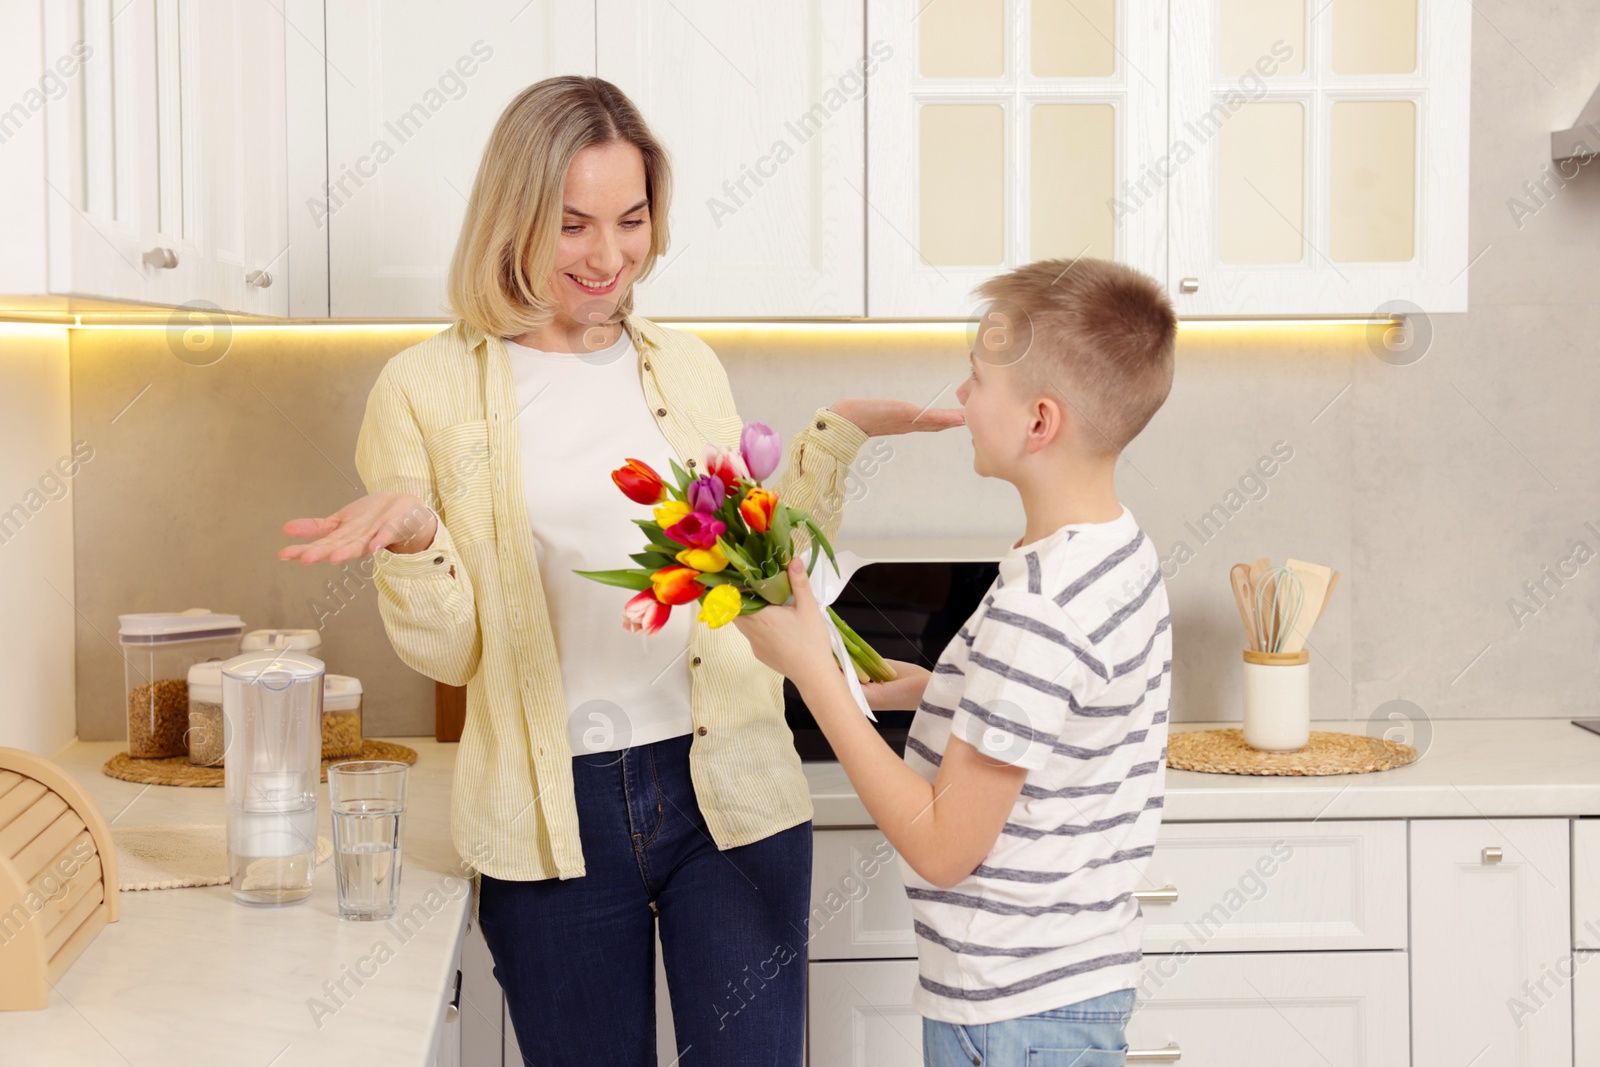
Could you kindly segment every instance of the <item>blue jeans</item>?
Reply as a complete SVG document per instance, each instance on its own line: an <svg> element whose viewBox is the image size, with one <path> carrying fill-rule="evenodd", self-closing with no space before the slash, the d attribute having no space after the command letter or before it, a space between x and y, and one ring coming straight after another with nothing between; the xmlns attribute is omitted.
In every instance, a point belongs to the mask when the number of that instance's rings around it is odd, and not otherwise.
<svg viewBox="0 0 1600 1067"><path fill-rule="evenodd" d="M1071 1005L1005 1021L973 1025L960 1025L923 1018L924 1067L1121 1067L1126 1061L1125 1025L1134 1007L1136 992L1129 987Z"/></svg>
<svg viewBox="0 0 1600 1067"><path fill-rule="evenodd" d="M717 1067L727 1064L799 1067L802 1057L807 961L806 927L811 879L812 827L810 820L747 845L718 851L695 799L688 763L692 734L622 750L574 756L573 775L586 874L579 878L517 881L480 877L479 919L527 1066L648 1067L656 1064L654 939L657 921L681 1067Z"/></svg>

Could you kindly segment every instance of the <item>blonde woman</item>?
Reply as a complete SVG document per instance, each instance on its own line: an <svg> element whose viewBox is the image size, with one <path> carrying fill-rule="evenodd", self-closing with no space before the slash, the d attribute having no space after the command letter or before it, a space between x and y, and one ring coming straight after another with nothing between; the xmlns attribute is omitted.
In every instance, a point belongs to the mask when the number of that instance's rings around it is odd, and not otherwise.
<svg viewBox="0 0 1600 1067"><path fill-rule="evenodd" d="M401 659L430 678L467 687L468 707L452 791L453 844L480 872L477 914L527 1064L654 1064L654 935L658 924L682 1065L799 1064L802 1051L812 803L782 712L781 677L760 664L735 626L710 630L681 607L657 633L624 629L619 597L571 572L616 568L638 549L637 508L611 483L610 470L635 457L664 472L673 457L693 473L704 468L704 444L735 446L741 424L722 366L703 341L632 315L632 288L665 253L671 180L667 156L629 100L608 81L564 76L533 85L511 102L494 127L478 170L449 276L449 298L459 318L448 330L391 358L373 387L358 442L357 466L370 494L326 518L289 521L285 535L314 541L284 548L282 558L339 563L372 553L382 620ZM836 533L848 466L867 437L959 425L960 411L885 400L839 400L790 439L777 493Z"/></svg>

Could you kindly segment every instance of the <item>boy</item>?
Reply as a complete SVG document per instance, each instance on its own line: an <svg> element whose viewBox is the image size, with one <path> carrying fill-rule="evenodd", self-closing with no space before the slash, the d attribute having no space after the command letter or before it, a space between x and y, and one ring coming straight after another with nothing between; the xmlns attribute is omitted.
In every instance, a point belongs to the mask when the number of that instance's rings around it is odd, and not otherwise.
<svg viewBox="0 0 1600 1067"><path fill-rule="evenodd" d="M898 852L918 936L920 980L912 1001L924 1017L924 1056L929 1066L1026 1067L1031 1049L1081 1067L1123 1063L1140 957L1141 913L1133 894L1153 849L1163 798L1171 660L1170 618L1156 550L1115 495L1114 469L1119 454L1161 406L1171 387L1176 324L1171 305L1155 281L1118 263L1084 259L1035 263L982 284L977 294L989 300L971 355L972 374L959 389L979 475L1007 480L1019 491L1026 530L1000 562L998 579L931 671L895 662L896 680L864 687L875 709L917 709L902 762L855 706L829 650L825 624L797 559L790 569L795 605L762 610L737 621L759 659L793 679L874 820Z"/></svg>

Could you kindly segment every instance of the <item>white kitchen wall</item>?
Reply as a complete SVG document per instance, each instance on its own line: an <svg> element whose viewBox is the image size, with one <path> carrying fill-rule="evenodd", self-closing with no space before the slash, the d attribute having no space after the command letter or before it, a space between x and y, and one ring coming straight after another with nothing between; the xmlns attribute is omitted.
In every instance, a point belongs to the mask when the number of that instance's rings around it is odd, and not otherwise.
<svg viewBox="0 0 1600 1067"><path fill-rule="evenodd" d="M73 740L76 731L74 641L74 480L62 472L83 468L72 452L68 331L53 327L0 325L0 605L0 744L48 757Z"/></svg>

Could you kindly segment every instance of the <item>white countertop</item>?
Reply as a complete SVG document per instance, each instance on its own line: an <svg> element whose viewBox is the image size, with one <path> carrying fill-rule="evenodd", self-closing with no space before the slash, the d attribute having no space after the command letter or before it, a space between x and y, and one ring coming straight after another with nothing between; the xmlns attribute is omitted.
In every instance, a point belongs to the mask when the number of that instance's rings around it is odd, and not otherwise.
<svg viewBox="0 0 1600 1067"><path fill-rule="evenodd" d="M0 1059L6 1067L129 1067L234 1064L250 1067L384 1064L429 1067L444 995L454 982L454 955L470 910L466 893L446 899L460 863L449 841L449 784L457 747L424 738L400 738L420 753L410 783L400 910L443 903L405 940L386 924L339 922L331 868L320 867L312 900L294 908L257 910L233 904L228 887L122 893L122 919L103 930L57 985L46 1011L0 1013ZM1421 760L1403 769L1368 774L1320 777L1259 777L1167 771L1164 819L1174 822L1368 818L1600 816L1600 737L1560 719L1436 720ZM114 826L223 822L222 790L140 786L104 777L99 768L120 743L75 743L56 762L80 780ZM871 825L838 763L806 763L818 829ZM364 962L369 977L336 1007L323 986ZM1365 723L1316 722L1313 728L1363 734ZM311 997L338 1008L316 1025ZM1183 723L1174 731L1236 725ZM392 958L376 962L378 942L386 942ZM327 834L325 792L319 822Z"/></svg>
<svg viewBox="0 0 1600 1067"><path fill-rule="evenodd" d="M188 1065L258 1067L431 1065L446 988L454 992L454 957L470 910L470 889L451 877L462 872L449 839L449 786L457 746L422 738L399 738L420 754L409 775L399 912L422 906L412 926L339 921L331 862L316 869L313 896L300 906L259 910L234 903L228 886L121 893L121 917L98 935L57 984L44 1011L0 1012L0 1062L7 1067L184 1067ZM99 768L126 745L116 742L78 742L53 760L82 784L114 827L225 822L223 789L143 786L108 778ZM351 996L331 1000L323 983L342 979ZM330 834L325 784L319 812L320 834ZM320 998L334 1013L315 1017L309 999Z"/></svg>
<svg viewBox="0 0 1600 1067"><path fill-rule="evenodd" d="M1363 774L1313 777L1232 776L1167 769L1163 821L1225 821L1455 817L1473 818L1600 815L1600 736L1561 719L1435 720L1420 759L1404 768ZM871 820L838 763L805 763L813 795L816 827L871 826ZM1365 735L1365 722L1314 721L1311 729ZM1237 727L1237 722L1172 724L1172 731Z"/></svg>

